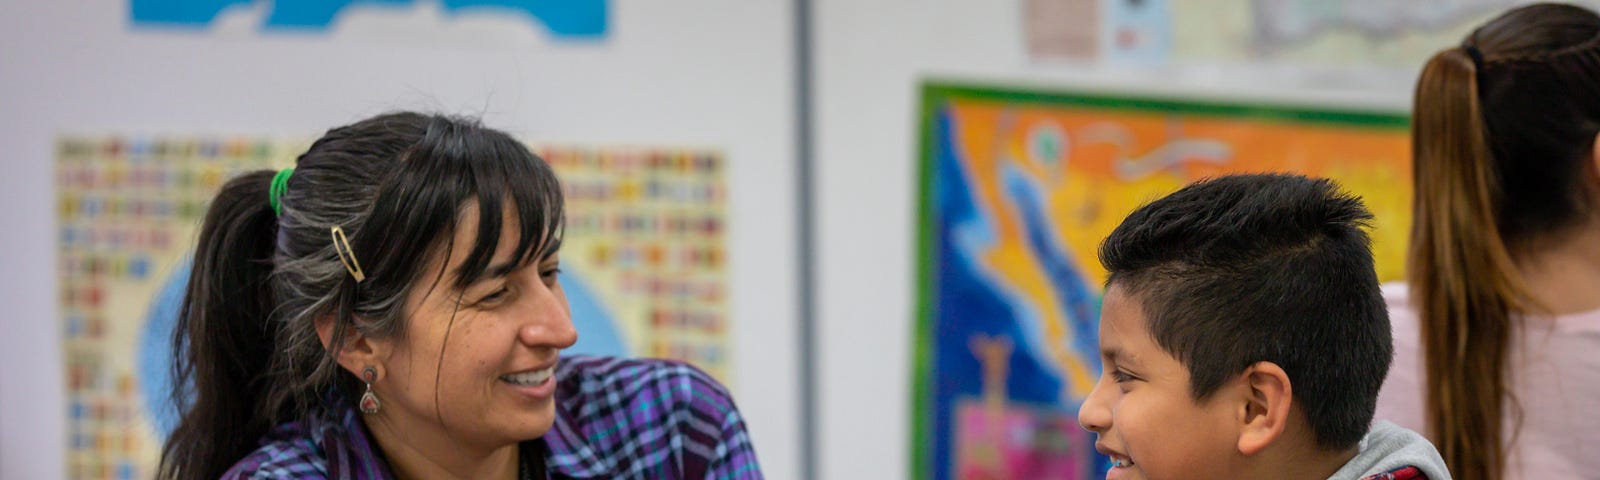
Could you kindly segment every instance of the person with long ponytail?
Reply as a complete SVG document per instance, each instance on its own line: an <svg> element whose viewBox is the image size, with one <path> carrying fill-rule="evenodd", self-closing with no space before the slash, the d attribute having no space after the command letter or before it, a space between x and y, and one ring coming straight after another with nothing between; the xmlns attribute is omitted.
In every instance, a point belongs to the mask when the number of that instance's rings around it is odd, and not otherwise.
<svg viewBox="0 0 1600 480"><path fill-rule="evenodd" d="M1458 480L1597 478L1600 474L1600 365L1600 149L1600 15L1578 6L1536 3L1510 10L1470 33L1459 46L1440 51L1425 65L1416 88L1413 131L1415 197L1407 283L1384 286L1395 331L1395 361L1379 400L1377 416L1428 434Z"/></svg>
<svg viewBox="0 0 1600 480"><path fill-rule="evenodd" d="M327 478L334 479L447 478L498 479L593 478L761 478L761 472L742 418L724 387L691 365L667 361L561 355L577 339L558 274L564 217L561 188L550 166L510 136L467 119L402 112L382 115L329 131L298 158L294 169L246 173L225 183L205 215L174 337L176 386L171 394L182 418L163 446L159 479Z"/></svg>

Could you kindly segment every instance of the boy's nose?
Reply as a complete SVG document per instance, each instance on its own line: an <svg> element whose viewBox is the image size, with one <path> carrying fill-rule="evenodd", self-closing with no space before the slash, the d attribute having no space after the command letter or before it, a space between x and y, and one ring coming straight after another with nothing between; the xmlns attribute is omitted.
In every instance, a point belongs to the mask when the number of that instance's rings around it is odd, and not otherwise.
<svg viewBox="0 0 1600 480"><path fill-rule="evenodd" d="M1109 429L1111 422L1110 410L1104 398L1102 386L1098 382L1080 407L1078 413L1078 420L1081 427L1095 433L1103 433Z"/></svg>

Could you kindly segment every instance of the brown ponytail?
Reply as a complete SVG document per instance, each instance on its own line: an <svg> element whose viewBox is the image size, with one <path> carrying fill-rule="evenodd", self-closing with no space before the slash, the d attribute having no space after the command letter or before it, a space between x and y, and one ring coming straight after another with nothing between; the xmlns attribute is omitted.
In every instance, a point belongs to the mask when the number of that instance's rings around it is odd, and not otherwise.
<svg viewBox="0 0 1600 480"><path fill-rule="evenodd" d="M1409 272L1429 272L1412 279L1413 303L1421 308L1422 344L1425 350L1427 423L1432 437L1454 477L1465 480L1496 479L1506 463L1501 424L1506 386L1505 366L1510 334L1509 312L1517 308L1522 289L1515 267L1496 225L1496 206L1501 199L1480 106L1476 62L1464 48L1441 51L1428 62L1417 85L1413 139L1415 194Z"/></svg>
<svg viewBox="0 0 1600 480"><path fill-rule="evenodd" d="M174 364L175 387L170 397L184 417L165 443L157 477L165 479L215 478L256 446L257 439L272 426L267 416L257 415L269 386L262 380L273 352L277 331L268 320L275 303L269 283L277 221L268 202L268 185L275 172L263 170L243 174L224 185L210 205L200 231L193 262L193 268L174 334L174 351L183 353Z"/></svg>
<svg viewBox="0 0 1600 480"><path fill-rule="evenodd" d="M1514 260L1593 217L1594 191L1585 182L1600 121L1600 15L1581 7L1559 4L1534 4L1510 10L1474 31L1460 47L1440 51L1425 65L1416 88L1413 129L1414 182L1413 228L1408 262L1413 304L1419 311L1424 362L1428 432L1455 478L1466 480L1497 480L1505 476L1520 421L1508 358L1520 313L1536 309ZM1510 433L1501 427L1512 418Z"/></svg>

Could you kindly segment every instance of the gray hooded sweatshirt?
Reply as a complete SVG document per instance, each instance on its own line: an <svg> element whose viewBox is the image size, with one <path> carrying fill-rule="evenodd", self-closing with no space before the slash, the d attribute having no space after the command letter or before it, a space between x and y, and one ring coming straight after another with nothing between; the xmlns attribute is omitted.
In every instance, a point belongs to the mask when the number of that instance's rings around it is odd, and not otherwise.
<svg viewBox="0 0 1600 480"><path fill-rule="evenodd" d="M1431 443L1421 435L1387 421L1380 420L1375 423L1360 443L1359 453L1332 476L1329 480L1353 480L1362 479L1407 467L1417 467L1430 480L1451 480L1442 458Z"/></svg>

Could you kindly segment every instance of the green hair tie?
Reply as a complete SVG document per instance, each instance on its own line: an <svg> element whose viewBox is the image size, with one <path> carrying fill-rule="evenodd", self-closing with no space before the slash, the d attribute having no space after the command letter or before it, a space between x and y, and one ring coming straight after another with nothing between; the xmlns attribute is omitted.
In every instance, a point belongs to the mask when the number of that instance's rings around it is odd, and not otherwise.
<svg viewBox="0 0 1600 480"><path fill-rule="evenodd" d="M269 191L269 201L276 215L281 216L282 205L281 204L281 199L287 188L287 182L294 170L293 168L285 168L277 172L272 181Z"/></svg>

